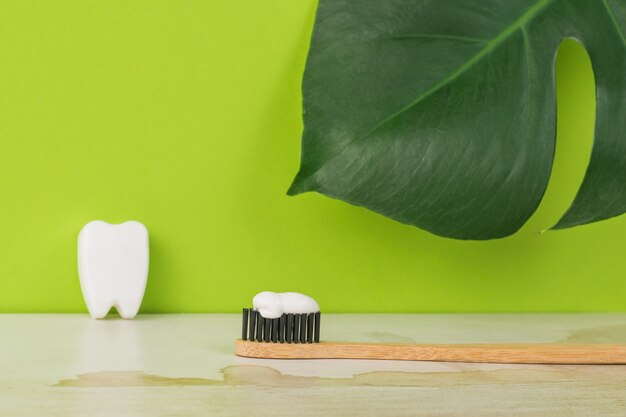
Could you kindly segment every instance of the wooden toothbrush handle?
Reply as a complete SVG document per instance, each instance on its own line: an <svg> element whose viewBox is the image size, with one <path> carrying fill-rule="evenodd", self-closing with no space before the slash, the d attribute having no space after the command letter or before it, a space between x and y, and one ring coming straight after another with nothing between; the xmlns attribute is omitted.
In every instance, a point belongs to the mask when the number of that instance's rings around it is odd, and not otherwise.
<svg viewBox="0 0 626 417"><path fill-rule="evenodd" d="M532 364L626 364L626 345L612 344L388 344L325 342L306 344L295 344L255 342L238 339L235 342L235 355L254 358L291 359L349 359L394 360L493 363Z"/></svg>

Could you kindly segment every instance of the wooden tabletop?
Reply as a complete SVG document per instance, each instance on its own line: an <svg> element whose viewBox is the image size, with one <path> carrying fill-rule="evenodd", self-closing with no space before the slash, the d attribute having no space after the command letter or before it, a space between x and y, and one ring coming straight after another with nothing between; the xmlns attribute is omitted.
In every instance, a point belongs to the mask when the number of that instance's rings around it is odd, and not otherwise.
<svg viewBox="0 0 626 417"><path fill-rule="evenodd" d="M241 323L239 315L144 315L129 321L116 318L94 320L85 315L0 315L0 415L5 416L221 416L485 416L626 416L626 366L570 366L508 365L420 362L343 360L257 360L233 356L234 339L240 336ZM481 343L504 342L626 343L626 314L480 315L326 315L322 316L322 340L334 341L413 343Z"/></svg>

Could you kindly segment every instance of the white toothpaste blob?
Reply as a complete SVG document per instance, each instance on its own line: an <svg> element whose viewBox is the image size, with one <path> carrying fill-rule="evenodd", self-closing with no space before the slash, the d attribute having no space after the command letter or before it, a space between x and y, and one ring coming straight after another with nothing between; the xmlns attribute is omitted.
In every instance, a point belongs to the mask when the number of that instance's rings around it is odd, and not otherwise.
<svg viewBox="0 0 626 417"><path fill-rule="evenodd" d="M290 314L314 313L320 311L318 303L312 298L304 294L292 292L280 293L265 291L254 296L253 301L253 308L259 312L265 318L272 319L280 317L283 313Z"/></svg>

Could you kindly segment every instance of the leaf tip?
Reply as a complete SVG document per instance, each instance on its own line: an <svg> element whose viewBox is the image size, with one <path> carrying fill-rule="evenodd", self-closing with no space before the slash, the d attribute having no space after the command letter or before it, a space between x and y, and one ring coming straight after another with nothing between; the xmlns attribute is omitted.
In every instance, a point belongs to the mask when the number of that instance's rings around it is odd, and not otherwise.
<svg viewBox="0 0 626 417"><path fill-rule="evenodd" d="M295 182L291 184L286 193L289 196L295 196L301 193L298 188Z"/></svg>
<svg viewBox="0 0 626 417"><path fill-rule="evenodd" d="M310 190L306 188L305 184L303 184L299 179L297 175L287 191L287 195L290 196L295 196L303 193Z"/></svg>
<svg viewBox="0 0 626 417"><path fill-rule="evenodd" d="M287 191L287 195L294 196L311 191L316 191L315 182L311 176L303 172L302 168L297 174L294 179L291 185Z"/></svg>

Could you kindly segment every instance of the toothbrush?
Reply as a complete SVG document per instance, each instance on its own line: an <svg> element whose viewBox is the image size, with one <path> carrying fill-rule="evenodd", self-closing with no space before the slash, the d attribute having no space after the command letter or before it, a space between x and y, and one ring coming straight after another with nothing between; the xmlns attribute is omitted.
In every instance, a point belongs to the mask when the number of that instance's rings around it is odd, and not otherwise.
<svg viewBox="0 0 626 417"><path fill-rule="evenodd" d="M541 344L537 343L517 344L389 344L342 342L320 342L320 325L321 315L318 304L311 298L303 294L295 293L279 293L263 292L254 297L252 309L243 309L242 338L235 341L235 354L243 357L273 359L350 359L428 361L525 364L626 364L626 344L567 344L559 343Z"/></svg>

